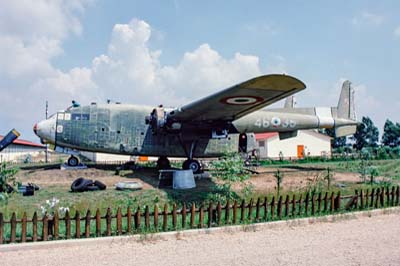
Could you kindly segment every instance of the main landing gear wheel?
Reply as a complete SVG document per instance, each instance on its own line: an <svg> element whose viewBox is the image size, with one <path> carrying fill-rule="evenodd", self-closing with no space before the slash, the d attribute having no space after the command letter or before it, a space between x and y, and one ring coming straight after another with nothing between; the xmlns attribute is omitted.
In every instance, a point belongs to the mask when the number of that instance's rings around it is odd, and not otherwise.
<svg viewBox="0 0 400 266"><path fill-rule="evenodd" d="M70 156L67 161L68 166L73 167L75 167L79 165L79 160L78 158L74 156Z"/></svg>
<svg viewBox="0 0 400 266"><path fill-rule="evenodd" d="M200 173L201 169L201 167L200 163L196 160L192 160L188 159L189 160L184 161L182 167L182 168L186 170L191 169L195 174Z"/></svg>
<svg viewBox="0 0 400 266"><path fill-rule="evenodd" d="M170 169L171 167L170 162L167 157L163 156L161 158L160 156L158 160L157 161L157 168L160 170Z"/></svg>

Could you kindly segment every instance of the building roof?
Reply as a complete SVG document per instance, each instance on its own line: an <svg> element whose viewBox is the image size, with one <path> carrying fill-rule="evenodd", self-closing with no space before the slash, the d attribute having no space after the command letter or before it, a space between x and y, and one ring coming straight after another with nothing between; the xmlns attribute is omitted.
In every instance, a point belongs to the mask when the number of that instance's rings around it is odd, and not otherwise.
<svg viewBox="0 0 400 266"><path fill-rule="evenodd" d="M256 140L259 140L268 139L278 135L278 133L276 132L268 132L264 133L259 133L255 134L256 138Z"/></svg>
<svg viewBox="0 0 400 266"><path fill-rule="evenodd" d="M41 144L36 143L25 140L19 139L17 139L13 141L13 144L18 145L29 146L34 147L45 148L45 146ZM5 137L1 135L0 136L0 140L1 140Z"/></svg>

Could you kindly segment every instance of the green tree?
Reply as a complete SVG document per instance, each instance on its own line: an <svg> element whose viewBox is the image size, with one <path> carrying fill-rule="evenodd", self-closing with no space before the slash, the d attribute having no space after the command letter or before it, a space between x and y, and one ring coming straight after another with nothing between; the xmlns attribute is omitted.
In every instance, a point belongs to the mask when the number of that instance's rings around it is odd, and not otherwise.
<svg viewBox="0 0 400 266"><path fill-rule="evenodd" d="M395 124L391 121L388 119L387 119L384 126L384 131L382 137L382 144L389 147L395 147L399 145L400 145L400 126L397 122L397 124Z"/></svg>
<svg viewBox="0 0 400 266"><path fill-rule="evenodd" d="M362 123L357 126L357 128L356 132L353 137L355 141L355 149L360 150L365 147L376 147L379 145L377 144L379 137L379 132L378 128L377 128L369 117L363 117L362 119Z"/></svg>

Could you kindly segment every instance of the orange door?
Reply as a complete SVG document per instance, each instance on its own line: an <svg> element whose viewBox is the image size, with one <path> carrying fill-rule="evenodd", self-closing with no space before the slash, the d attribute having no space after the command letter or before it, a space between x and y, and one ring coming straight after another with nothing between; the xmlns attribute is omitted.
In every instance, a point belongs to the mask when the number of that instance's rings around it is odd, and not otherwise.
<svg viewBox="0 0 400 266"><path fill-rule="evenodd" d="M297 145L297 157L300 158L304 158L304 145Z"/></svg>

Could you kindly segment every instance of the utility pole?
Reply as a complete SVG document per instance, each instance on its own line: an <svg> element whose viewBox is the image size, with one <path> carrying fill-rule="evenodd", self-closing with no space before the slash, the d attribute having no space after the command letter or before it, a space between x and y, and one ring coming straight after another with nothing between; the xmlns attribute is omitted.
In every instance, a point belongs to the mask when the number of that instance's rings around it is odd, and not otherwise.
<svg viewBox="0 0 400 266"><path fill-rule="evenodd" d="M45 157L45 163L48 163L48 146L49 148L48 144L45 144L46 148ZM46 104L45 117L46 121L48 118L48 102L46 99Z"/></svg>

